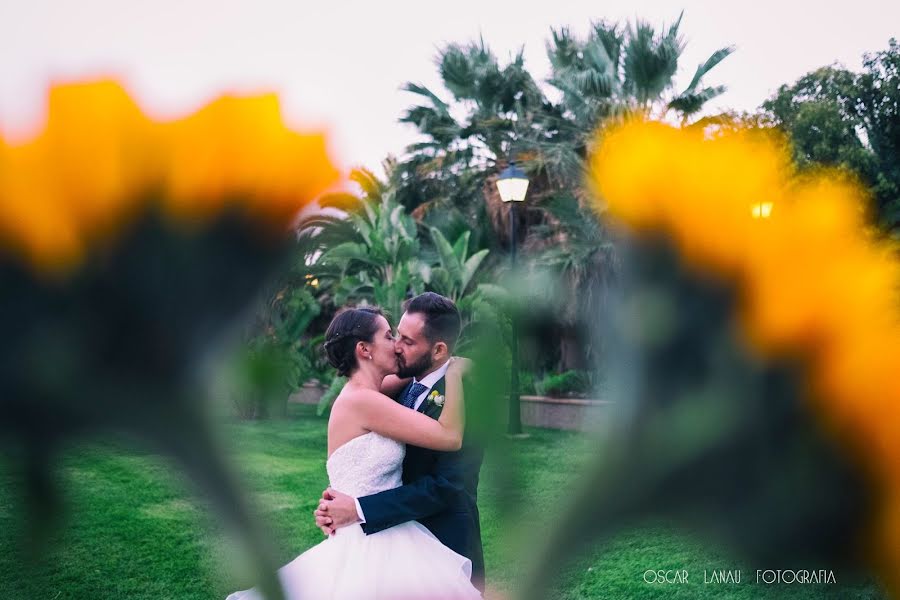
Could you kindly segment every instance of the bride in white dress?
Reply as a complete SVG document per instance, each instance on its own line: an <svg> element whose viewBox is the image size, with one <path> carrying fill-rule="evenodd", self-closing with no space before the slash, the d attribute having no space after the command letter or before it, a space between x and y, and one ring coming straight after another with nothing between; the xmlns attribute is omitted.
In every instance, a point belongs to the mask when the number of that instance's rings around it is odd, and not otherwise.
<svg viewBox="0 0 900 600"><path fill-rule="evenodd" d="M329 360L341 375L349 375L349 380L334 402L328 426L328 456L326 467L331 486L357 498L400 486L405 444L445 451L455 451L461 447L464 424L462 377L465 362L454 359L446 375L446 398L440 418L436 420L405 407L379 392L384 377L397 372L397 362L390 325L377 308L348 309L335 316L326 333L326 350ZM445 546L418 522L410 521L367 536L358 524L342 528L280 569L278 574L287 600L462 600L482 598L470 581L471 562ZM256 600L261 597L255 589L230 594L226 600Z"/></svg>

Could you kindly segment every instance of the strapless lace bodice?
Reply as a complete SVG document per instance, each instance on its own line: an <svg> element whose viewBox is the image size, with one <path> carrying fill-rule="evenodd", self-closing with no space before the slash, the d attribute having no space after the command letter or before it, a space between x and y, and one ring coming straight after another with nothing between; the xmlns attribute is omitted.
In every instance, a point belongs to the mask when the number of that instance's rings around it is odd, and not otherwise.
<svg viewBox="0 0 900 600"><path fill-rule="evenodd" d="M335 450L327 461L326 468L332 488L355 497L360 497L399 487L402 482L402 465L405 454L405 445L374 432L370 432L354 438Z"/></svg>

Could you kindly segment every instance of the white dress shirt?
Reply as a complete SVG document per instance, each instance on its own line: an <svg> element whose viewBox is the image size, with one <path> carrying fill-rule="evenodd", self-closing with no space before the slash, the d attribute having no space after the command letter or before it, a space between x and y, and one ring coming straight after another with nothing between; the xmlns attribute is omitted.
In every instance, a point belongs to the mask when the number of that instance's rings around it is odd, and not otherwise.
<svg viewBox="0 0 900 600"><path fill-rule="evenodd" d="M414 378L411 384L419 383L427 387L417 398L414 405L414 410L418 411L427 396L430 392L432 388L439 380L445 376L450 364L449 360L443 365L427 375L420 381ZM358 499L354 498L358 517L360 523L365 523L365 517Z"/></svg>

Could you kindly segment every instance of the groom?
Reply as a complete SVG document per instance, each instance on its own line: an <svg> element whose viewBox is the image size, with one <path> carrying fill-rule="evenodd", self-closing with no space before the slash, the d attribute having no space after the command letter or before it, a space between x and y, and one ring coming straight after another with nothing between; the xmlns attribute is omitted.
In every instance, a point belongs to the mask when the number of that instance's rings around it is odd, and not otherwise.
<svg viewBox="0 0 900 600"><path fill-rule="evenodd" d="M356 499L329 487L315 512L317 524L327 535L344 526L359 523L366 534L370 535L407 521L416 520L426 527L446 546L472 561L472 583L484 592L484 566L478 509L476 503L479 472L483 457L483 449L465 439L462 448L455 452L441 452L407 445L402 477L404 486ZM402 390L396 401L436 419L440 416L445 385L444 377L461 327L459 311L451 300L436 293L426 292L408 301L397 329L398 337L395 344L400 378L414 378Z"/></svg>

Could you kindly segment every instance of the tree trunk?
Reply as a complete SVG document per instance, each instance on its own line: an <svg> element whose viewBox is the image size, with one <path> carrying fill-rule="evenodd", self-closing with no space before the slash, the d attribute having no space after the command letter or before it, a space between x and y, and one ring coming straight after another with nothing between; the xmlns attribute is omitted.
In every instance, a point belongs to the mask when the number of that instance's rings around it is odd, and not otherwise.
<svg viewBox="0 0 900 600"><path fill-rule="evenodd" d="M568 327L561 332L560 343L560 359L558 367L558 372L564 372L570 370L585 370L587 362L583 343L575 331Z"/></svg>

